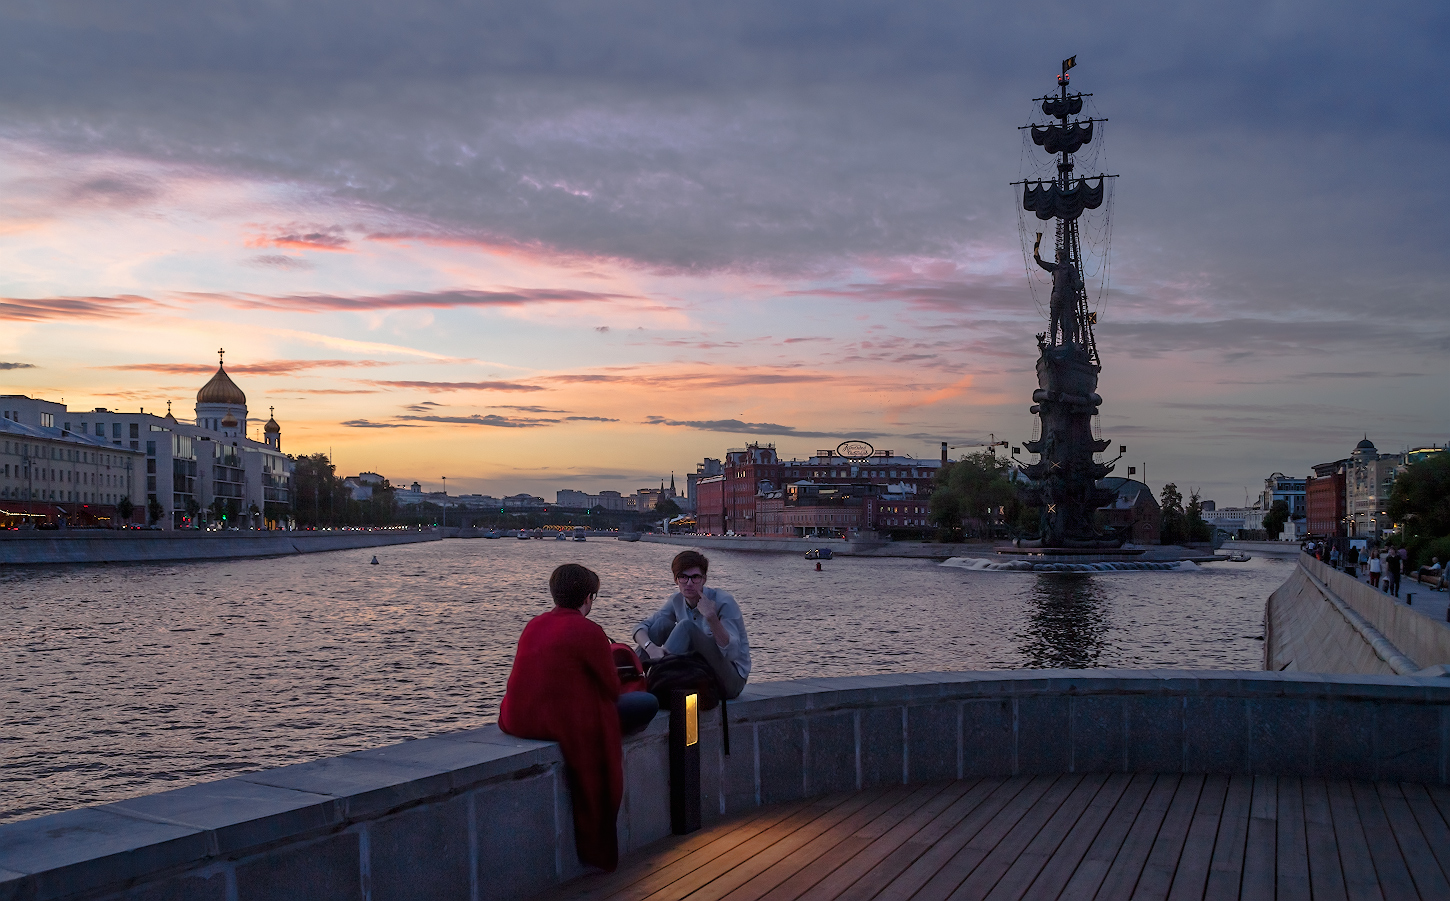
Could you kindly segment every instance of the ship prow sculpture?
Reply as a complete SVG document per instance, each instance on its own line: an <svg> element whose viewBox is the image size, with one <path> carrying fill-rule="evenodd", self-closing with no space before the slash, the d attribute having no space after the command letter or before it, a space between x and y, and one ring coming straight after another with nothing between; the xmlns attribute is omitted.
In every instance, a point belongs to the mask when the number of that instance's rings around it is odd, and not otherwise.
<svg viewBox="0 0 1450 901"><path fill-rule="evenodd" d="M1109 448L1110 441L1094 437L1093 421L1103 400L1096 391L1101 367L1094 335L1095 315L1089 308L1078 219L1087 211L1101 208L1109 175L1074 176L1074 155L1093 140L1095 118L1080 119L1086 94L1069 92L1069 71L1075 63L1075 57L1064 61L1056 94L1038 98L1050 124L1029 126L1034 144L1059 158L1054 178L1021 181L1023 211L1034 212L1039 220L1056 220L1053 260L1041 257L1042 234L1038 232L1032 255L1037 265L1051 275L1048 331L1036 335L1040 352L1036 367L1038 382L1030 411L1040 419L1039 437L1024 443L1025 450L1038 456L1037 462L1021 465L1021 471L1030 481L1024 492L1026 501L1041 509L1039 537L1015 540L1013 552L1058 556L1123 554L1124 537L1102 533L1095 521L1096 510L1113 502L1116 493L1097 484L1114 469L1114 462L1096 462L1094 457Z"/></svg>

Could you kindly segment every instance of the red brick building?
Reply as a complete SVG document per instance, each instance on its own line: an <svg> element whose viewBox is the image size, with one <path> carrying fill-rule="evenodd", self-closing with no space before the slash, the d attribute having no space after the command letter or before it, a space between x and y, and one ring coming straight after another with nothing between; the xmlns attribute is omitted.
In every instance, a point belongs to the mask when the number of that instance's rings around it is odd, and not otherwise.
<svg viewBox="0 0 1450 901"><path fill-rule="evenodd" d="M940 461L899 456L889 450L873 452L868 458L845 458L830 450L819 450L809 459L781 461L773 444L754 444L728 450L722 464L723 474L697 480L696 529L701 534L772 535L815 534L814 529L841 531L876 528L875 514L866 499L876 496L891 496L901 498L891 519L925 519L925 508ZM839 497L832 493L807 492L806 498L767 498L771 494L801 482L824 488L848 488L857 502L849 506L855 513L837 511ZM784 507L818 507L812 514L797 508L787 518ZM907 506L922 508L905 513Z"/></svg>
<svg viewBox="0 0 1450 901"><path fill-rule="evenodd" d="M1314 475L1306 479L1306 530L1309 535L1319 537L1338 537L1347 535L1346 522L1347 514L1345 461L1314 465Z"/></svg>

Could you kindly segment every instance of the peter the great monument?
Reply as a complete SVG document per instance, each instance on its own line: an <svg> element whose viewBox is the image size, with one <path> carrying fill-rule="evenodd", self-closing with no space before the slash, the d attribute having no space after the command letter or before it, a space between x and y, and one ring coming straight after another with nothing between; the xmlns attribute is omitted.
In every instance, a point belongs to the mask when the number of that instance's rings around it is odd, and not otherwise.
<svg viewBox="0 0 1450 901"><path fill-rule="evenodd" d="M1086 94L1069 92L1069 73L1075 58L1065 62L1056 93L1038 99L1050 124L1029 126L1033 143L1057 158L1055 177L1021 182L1023 210L1034 213L1039 220L1056 220L1053 262L1041 257L1041 232L1032 250L1035 263L1052 275L1048 331L1036 335L1040 356L1036 365L1039 387L1033 394L1031 412L1040 418L1039 437L1023 445L1038 461L1021 468L1031 482L1024 494L1040 511L1040 536L1016 541L1015 545L1045 555L1077 557L1099 550L1122 548L1123 539L1100 536L1094 523L1095 511L1114 500L1114 492L1097 485L1113 469L1113 463L1096 463L1093 456L1104 451L1111 442L1094 437L1092 425L1102 399L1096 392L1101 365L1093 332L1096 317L1089 308L1079 223L1084 211L1101 208L1107 175L1099 173L1093 185L1088 177L1074 175L1074 155L1093 140L1094 118L1079 119Z"/></svg>
<svg viewBox="0 0 1450 901"><path fill-rule="evenodd" d="M754 683L719 712L693 719L688 702L624 741L616 873L588 870L577 857L572 814L573 776L555 743L514 738L489 725L0 825L0 901L675 901L1216 898L1450 898L1450 682L1450 628L1407 606L1303 554L1269 601L1264 618L1265 670L1035 670L878 674ZM1090 433L1099 367L1084 290L1077 217L1102 203L1102 184L1071 178L1073 153L1092 138L1092 121L1074 122L1083 96L1066 93L1068 62L1044 109L1058 124L1033 130L1036 143L1060 157L1058 178L1024 186L1027 209L1057 223L1049 329L1040 338L1037 462L1029 469L1045 510L1040 548L1094 550L1095 483L1110 467L1091 460L1103 447ZM1031 580L1038 586L1101 579L1096 574L960 573L970 580ZM696 803L701 830L688 833L675 817L677 801ZM1183 572L1184 605L1205 606ZM1102 578L1103 588L1156 573ZM949 614L935 626L944 633L962 624Z"/></svg>

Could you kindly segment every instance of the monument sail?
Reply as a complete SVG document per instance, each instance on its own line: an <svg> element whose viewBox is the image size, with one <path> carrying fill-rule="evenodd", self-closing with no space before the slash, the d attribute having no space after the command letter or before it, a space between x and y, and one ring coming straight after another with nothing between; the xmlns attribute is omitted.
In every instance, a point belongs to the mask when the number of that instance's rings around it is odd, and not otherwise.
<svg viewBox="0 0 1450 901"><path fill-rule="evenodd" d="M1042 233L1038 232L1033 250L1034 262L1052 277L1047 330L1037 335L1039 358L1036 365L1039 387L1033 394L1030 411L1040 419L1039 438L1023 444L1027 451L1038 456L1038 461L1021 467L1030 482L1025 494L1041 511L1039 537L1015 541L1018 547L1071 552L1122 546L1122 538L1101 534L1095 523L1095 511L1112 502L1116 493L1097 484L1113 470L1113 462L1097 463L1093 457L1107 449L1111 442L1094 437L1093 422L1102 400L1096 391L1101 365L1094 337L1095 314L1089 309L1079 225L1083 213L1102 207L1108 175L1075 176L1074 155L1094 140L1095 118L1080 119L1086 94L1069 92L1069 70L1075 65L1075 57L1064 61L1056 95L1039 98L1043 114L1056 121L1028 127L1034 144L1057 157L1055 178L1021 181L1023 210L1043 221L1056 220L1050 260L1042 257Z"/></svg>

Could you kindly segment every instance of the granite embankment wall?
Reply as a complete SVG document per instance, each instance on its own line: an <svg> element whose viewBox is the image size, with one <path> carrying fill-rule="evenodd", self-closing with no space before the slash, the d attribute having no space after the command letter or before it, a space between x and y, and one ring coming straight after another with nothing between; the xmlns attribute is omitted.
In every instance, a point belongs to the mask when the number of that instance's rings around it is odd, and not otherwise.
<svg viewBox="0 0 1450 901"><path fill-rule="evenodd" d="M380 530L376 531L252 531L228 532L182 531L76 531L0 532L0 565L179 561L287 555L395 545L440 540L439 531Z"/></svg>
<svg viewBox="0 0 1450 901"><path fill-rule="evenodd" d="M707 824L763 805L855 789L967 777L1070 772L1216 773L1315 776L1444 784L1450 762L1450 680L1415 677L1168 671L1021 671L1006 673L901 674L760 684L729 705L732 754L723 755L717 711L702 715L702 786ZM489 726L0 826L0 899L104 899L110 901L305 899L309 901L419 899L511 899L531 896L580 874L573 844L569 793L556 744L512 739ZM619 818L621 851L637 849L668 834L667 718L625 742L626 790Z"/></svg>
<svg viewBox="0 0 1450 901"><path fill-rule="evenodd" d="M718 550L777 552L801 554L815 548L830 548L836 556L910 557L917 558L947 558L959 556L991 557L995 555L994 545L986 542L968 543L955 543L864 541L824 538L765 538L681 535L642 534L641 541Z"/></svg>
<svg viewBox="0 0 1450 901"><path fill-rule="evenodd" d="M1272 671L1384 674L1408 674L1450 663L1450 627L1306 554L1301 554L1296 568L1288 580L1269 597L1265 614L1265 668Z"/></svg>

